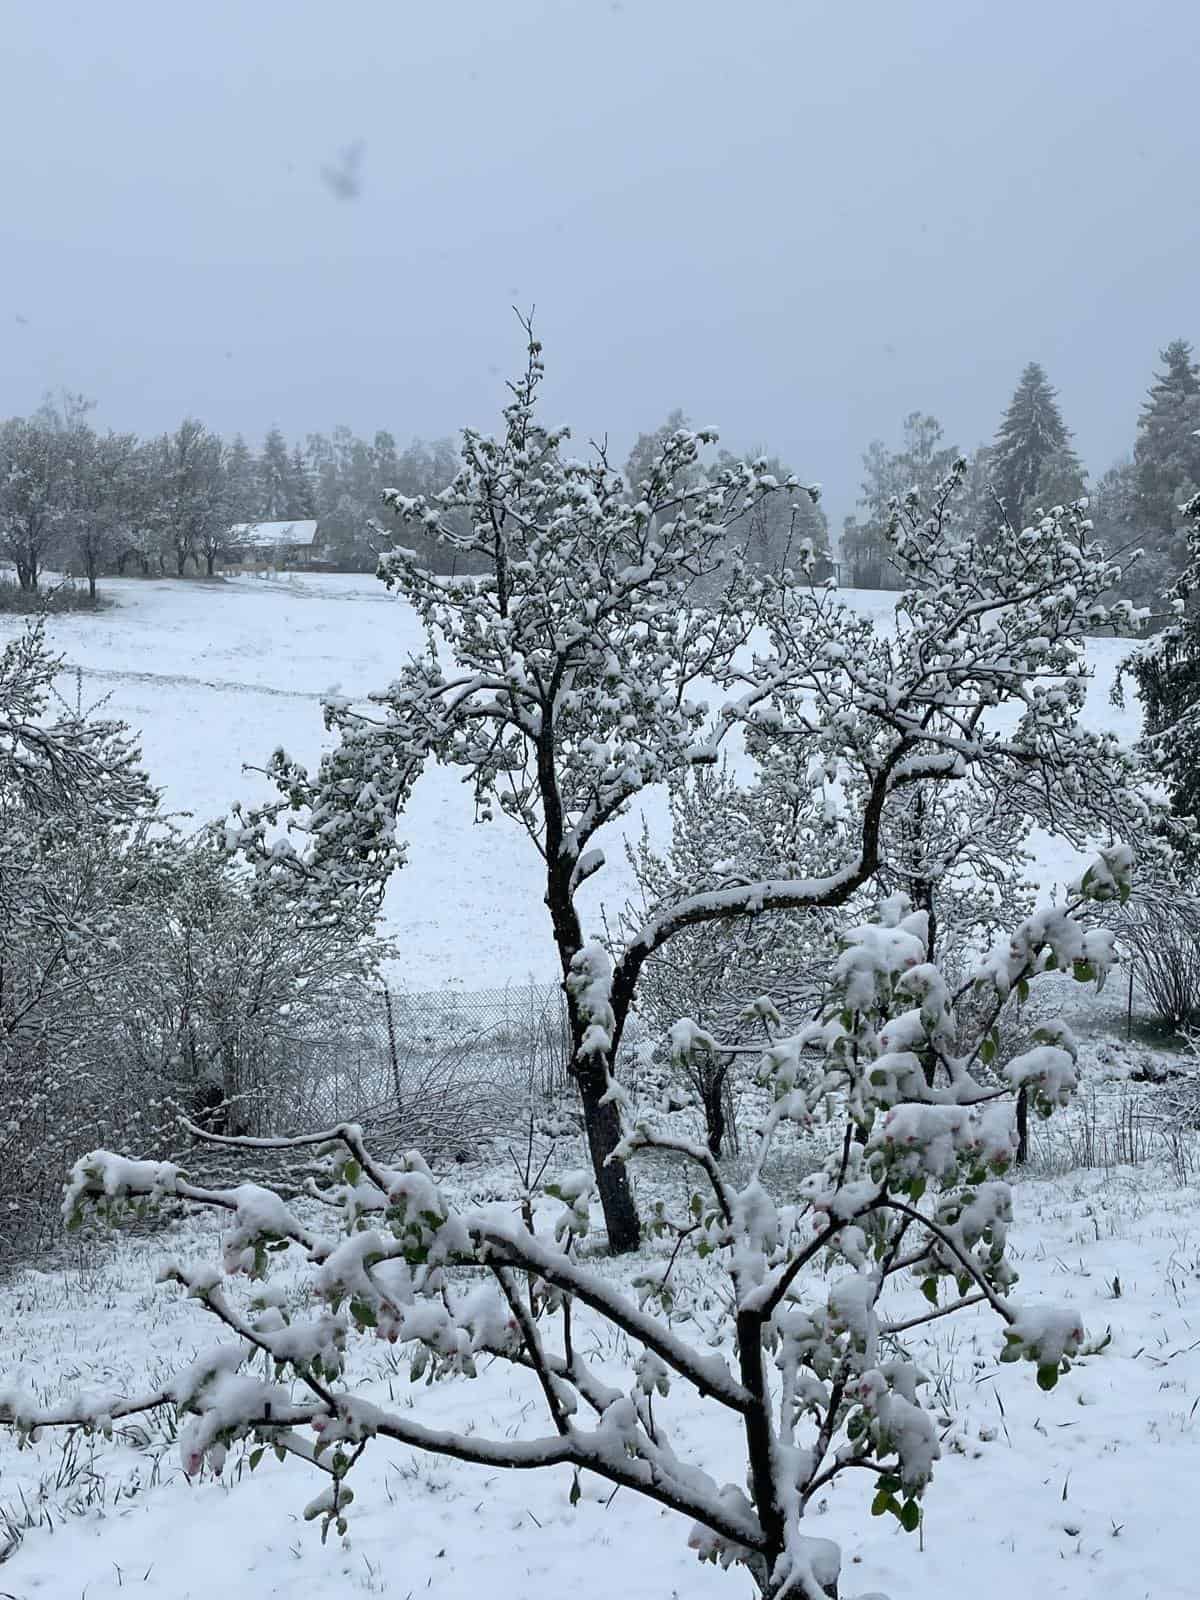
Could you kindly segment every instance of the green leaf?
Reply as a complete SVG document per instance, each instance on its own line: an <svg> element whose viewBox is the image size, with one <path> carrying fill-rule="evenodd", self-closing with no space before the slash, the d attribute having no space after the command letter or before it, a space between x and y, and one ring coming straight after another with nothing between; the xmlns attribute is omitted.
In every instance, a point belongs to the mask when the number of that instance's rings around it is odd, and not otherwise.
<svg viewBox="0 0 1200 1600"><path fill-rule="evenodd" d="M911 1499L904 1503L900 1512L900 1520L905 1532L915 1532L920 1522L920 1509L918 1504L915 1500Z"/></svg>
<svg viewBox="0 0 1200 1600"><path fill-rule="evenodd" d="M1057 1383L1059 1376L1059 1367L1057 1362L1053 1363L1043 1363L1038 1366L1037 1381L1040 1388L1045 1391L1052 1390Z"/></svg>
<svg viewBox="0 0 1200 1600"><path fill-rule="evenodd" d="M928 1277L923 1282L921 1288L923 1294L930 1304L936 1306L938 1302L938 1289L937 1280L932 1277Z"/></svg>
<svg viewBox="0 0 1200 1600"><path fill-rule="evenodd" d="M249 1456L249 1467L251 1471L255 1470L261 1461L265 1451L265 1446L260 1446L252 1451Z"/></svg>
<svg viewBox="0 0 1200 1600"><path fill-rule="evenodd" d="M887 1490L881 1489L876 1493L871 1506L871 1515L876 1517L884 1514L895 1505L894 1496Z"/></svg>
<svg viewBox="0 0 1200 1600"><path fill-rule="evenodd" d="M993 1035L989 1035L983 1040L980 1051L981 1058L984 1064L990 1064L995 1058L997 1051L995 1040Z"/></svg>
<svg viewBox="0 0 1200 1600"><path fill-rule="evenodd" d="M377 1317L373 1308L366 1302L360 1299L353 1299L350 1305L351 1316L360 1327L368 1327L373 1328L377 1326Z"/></svg>

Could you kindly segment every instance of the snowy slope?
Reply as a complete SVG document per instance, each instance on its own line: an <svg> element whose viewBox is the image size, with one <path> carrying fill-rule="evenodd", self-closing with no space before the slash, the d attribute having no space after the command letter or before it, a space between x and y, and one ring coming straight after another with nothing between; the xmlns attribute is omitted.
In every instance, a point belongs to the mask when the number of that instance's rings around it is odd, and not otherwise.
<svg viewBox="0 0 1200 1600"><path fill-rule="evenodd" d="M118 608L93 616L64 616L51 624L53 643L81 672L85 700L107 694L112 711L140 730L148 766L171 808L192 812L199 821L225 814L234 799L264 797L268 787L242 765L264 762L277 745L310 762L323 748L320 696L335 687L355 698L386 684L409 652L423 648L423 639L412 611L369 575L307 575L271 580L248 577L217 584L127 579L105 582ZM421 779L400 832L411 844L409 865L389 887L387 925L401 943L404 983L413 988L487 988L556 976L535 852L508 820L473 827L470 795L456 771L430 767ZM1086 714L1090 724L1136 737L1136 710L1112 708L1108 691L1127 642L1100 638L1088 647L1095 672ZM583 892L595 932L606 910L611 921L634 890L617 829L606 843L608 866ZM1043 840L1037 853L1040 878L1048 887L1074 871L1075 859ZM652 793L621 826L636 836L644 814L654 833L666 834L666 798ZM874 591L843 591L843 598L887 627L894 597ZM0 640L20 626L16 619L0 616Z"/></svg>

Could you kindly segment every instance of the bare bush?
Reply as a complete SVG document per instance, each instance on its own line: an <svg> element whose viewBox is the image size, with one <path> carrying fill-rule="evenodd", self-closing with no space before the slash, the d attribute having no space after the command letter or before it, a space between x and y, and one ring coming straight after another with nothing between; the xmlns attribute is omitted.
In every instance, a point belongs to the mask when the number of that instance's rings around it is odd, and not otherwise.
<svg viewBox="0 0 1200 1600"><path fill-rule="evenodd" d="M1169 896L1139 896L1115 913L1115 926L1138 985L1157 1021L1172 1031L1179 1032L1200 1020L1200 899L1180 892Z"/></svg>

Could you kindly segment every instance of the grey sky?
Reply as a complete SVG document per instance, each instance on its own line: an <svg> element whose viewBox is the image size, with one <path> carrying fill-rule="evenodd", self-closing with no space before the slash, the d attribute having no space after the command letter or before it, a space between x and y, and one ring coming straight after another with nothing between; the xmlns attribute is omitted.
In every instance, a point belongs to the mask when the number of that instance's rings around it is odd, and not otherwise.
<svg viewBox="0 0 1200 1600"><path fill-rule="evenodd" d="M189 8L169 0L9 0L0 69L0 327L7 331L0 414L30 409L47 388L65 385L96 397L100 423L157 432L188 413L256 440L275 422L291 437L337 424L430 437L493 418L520 346L509 303L536 304L549 365L552 418L609 434L617 454L676 404L738 448L763 443L824 484L833 516L851 508L862 448L916 407L933 411L964 448L989 436L1026 360L1044 362L1093 472L1127 448L1157 348L1179 333L1200 342L1200 5L1194 0L846 0L423 0L209 0ZM321 175L355 139L364 141L359 198L339 199Z"/></svg>

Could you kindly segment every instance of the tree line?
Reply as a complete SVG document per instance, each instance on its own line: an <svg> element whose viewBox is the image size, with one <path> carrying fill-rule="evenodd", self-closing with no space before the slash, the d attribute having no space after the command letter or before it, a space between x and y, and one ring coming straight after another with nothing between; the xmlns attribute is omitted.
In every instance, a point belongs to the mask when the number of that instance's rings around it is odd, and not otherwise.
<svg viewBox="0 0 1200 1600"><path fill-rule="evenodd" d="M1200 370L1189 341L1177 337L1160 352L1161 370L1155 374L1141 408L1131 449L1090 485L1088 472L1076 453L1055 392L1041 364L1027 364L992 443L979 446L969 458L965 495L971 521L983 537L994 536L1006 521L1019 528L1030 524L1038 512L1087 496L1090 520L1107 551L1123 561L1137 548L1142 557L1125 568L1124 593L1141 605L1158 606L1185 566L1187 543L1186 503L1200 490ZM945 442L941 424L933 416L915 411L905 419L898 449L875 440L865 453L857 513L845 519L841 539L845 581L855 586L897 588L902 580L889 556L887 528L893 502L913 489L923 499L944 476L961 451Z"/></svg>
<svg viewBox="0 0 1200 1600"><path fill-rule="evenodd" d="M459 466L457 447L451 439L414 440L403 447L384 429L366 440L343 425L292 444L273 426L256 453L241 434L227 441L196 418L186 418L172 431L150 438L93 427L91 401L72 393L48 398L33 415L0 422L0 559L12 564L21 591L37 594L45 571L66 568L86 579L94 600L98 578L106 573L154 575L216 574L236 524L317 519L322 563L341 570L373 571L398 524L383 503L386 490L405 496L432 496L449 486ZM828 552L825 516L812 502L804 508L799 526L792 514L765 507L745 533L748 555L757 564L777 568L801 538ZM645 464L686 419L676 411L661 427L638 437L625 468L631 493ZM405 537L424 557L466 570L472 563L469 549L447 551L416 528ZM726 450L704 468L691 468L688 483L720 472L733 458ZM791 474L778 457L763 458L782 483Z"/></svg>

